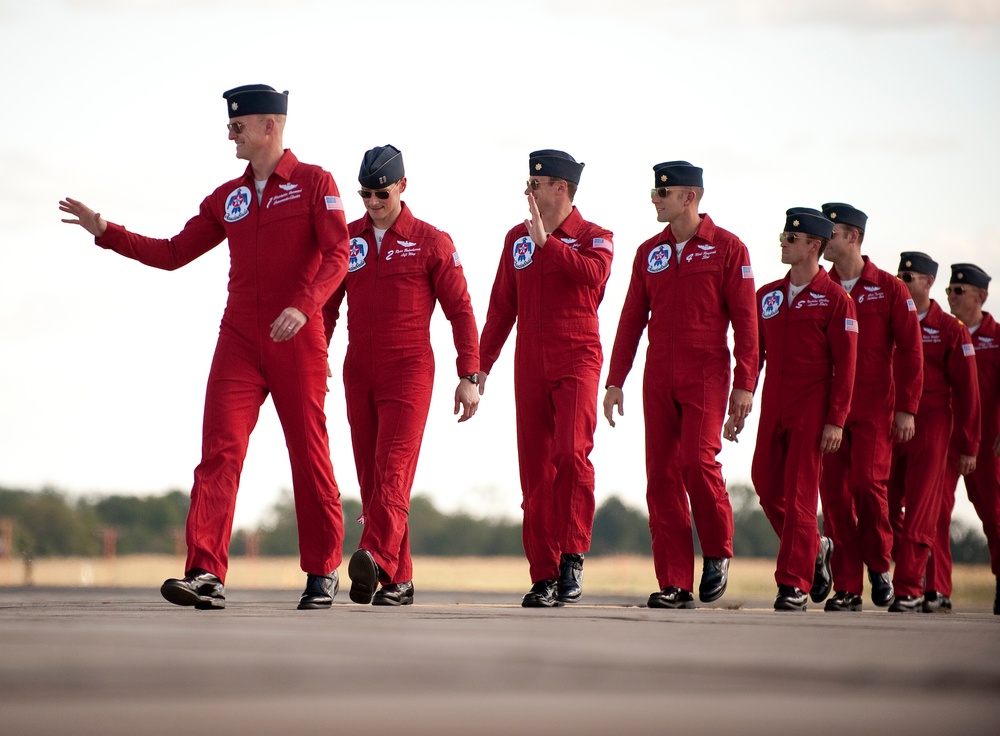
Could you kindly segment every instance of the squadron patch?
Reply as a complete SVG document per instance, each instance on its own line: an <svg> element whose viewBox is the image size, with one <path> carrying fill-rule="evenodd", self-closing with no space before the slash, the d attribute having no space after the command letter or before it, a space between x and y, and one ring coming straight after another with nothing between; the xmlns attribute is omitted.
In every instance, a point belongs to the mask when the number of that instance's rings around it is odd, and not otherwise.
<svg viewBox="0 0 1000 736"><path fill-rule="evenodd" d="M515 269L520 270L531 265L536 246L530 237L523 236L514 242L512 250L513 261Z"/></svg>
<svg viewBox="0 0 1000 736"><path fill-rule="evenodd" d="M249 214L249 208L251 200L251 194L250 189L246 186L240 186L226 197L224 220L231 223L241 220Z"/></svg>
<svg viewBox="0 0 1000 736"><path fill-rule="evenodd" d="M783 293L779 288L764 295L761 301L761 317L764 319L769 319L777 315L785 298Z"/></svg>
<svg viewBox="0 0 1000 736"><path fill-rule="evenodd" d="M369 245L363 238L355 237L351 239L349 247L349 257L348 272L351 273L363 268L366 264L366 258L369 251Z"/></svg>
<svg viewBox="0 0 1000 736"><path fill-rule="evenodd" d="M672 249L669 243L662 243L654 248L650 253L647 259L647 271L650 273L659 273L669 267L672 254Z"/></svg>

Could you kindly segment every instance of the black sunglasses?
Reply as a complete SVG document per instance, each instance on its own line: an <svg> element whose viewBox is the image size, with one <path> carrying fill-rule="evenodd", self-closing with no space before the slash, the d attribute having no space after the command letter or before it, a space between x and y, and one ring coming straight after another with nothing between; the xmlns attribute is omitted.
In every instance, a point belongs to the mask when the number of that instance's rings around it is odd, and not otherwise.
<svg viewBox="0 0 1000 736"><path fill-rule="evenodd" d="M902 281L906 283L910 283L916 280L917 276L924 275L910 272L901 272L898 276Z"/></svg>
<svg viewBox="0 0 1000 736"><path fill-rule="evenodd" d="M393 188L397 186L399 182L396 182L387 189L381 190L372 190L364 189L358 190L358 194L364 199L370 199L372 195L381 200L386 200L388 199Z"/></svg>
<svg viewBox="0 0 1000 736"><path fill-rule="evenodd" d="M946 295L953 295L960 296L964 294L968 289L967 287L959 286L949 286L945 288Z"/></svg>
<svg viewBox="0 0 1000 736"><path fill-rule="evenodd" d="M240 134L246 126L246 124L242 122L232 122L227 124L227 129L231 132L236 134Z"/></svg>
<svg viewBox="0 0 1000 736"><path fill-rule="evenodd" d="M533 191L537 191L543 184L553 184L557 182L555 180L551 180L543 182L536 179L528 179L525 185Z"/></svg>
<svg viewBox="0 0 1000 736"><path fill-rule="evenodd" d="M655 196L661 198L666 198L670 191L682 191L686 190L682 187L676 187L672 188L668 187L658 187L650 190L650 195L651 197Z"/></svg>

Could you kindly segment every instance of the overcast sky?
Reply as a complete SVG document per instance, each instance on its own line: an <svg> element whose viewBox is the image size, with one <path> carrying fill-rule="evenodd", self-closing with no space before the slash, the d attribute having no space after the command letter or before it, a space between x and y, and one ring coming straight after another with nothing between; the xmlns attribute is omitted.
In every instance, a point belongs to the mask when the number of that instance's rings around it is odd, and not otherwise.
<svg viewBox="0 0 1000 736"><path fill-rule="evenodd" d="M361 156L371 146L393 143L403 151L409 180L405 199L417 216L451 233L461 255L481 329L505 233L527 215L523 192L530 150L560 148L586 163L576 203L585 217L614 231L615 261L601 313L604 348L610 352L636 246L660 230L648 196L654 163L683 158L705 168L704 211L748 244L758 286L784 274L776 241L788 207L847 201L870 214L864 252L883 268L895 272L901 250L925 250L942 264L934 295L943 305L949 263L973 261L1000 278L997 172L1000 166L1000 5L992 0L676 1L511 0L503 3L385 0L374 2L218 0L0 0L0 65L5 71L1 105L9 129L0 142L0 413L0 485L72 492L147 493L189 488L199 453L204 388L226 297L228 254L225 244L178 272L160 272L102 250L82 230L59 223L58 199L72 195L134 231L163 238L175 234L214 188L244 171L226 135L222 90L260 82L291 91L285 142L300 159L330 170L346 196L348 220L362 216L356 178ZM450 329L438 310L433 327L438 369L433 403L414 491L429 493L441 509L517 517L519 510L512 385L513 336L494 370L476 419L458 426L451 415L455 375ZM614 430L601 421L593 454L599 502L614 493L643 508L645 491L641 399L644 342L625 389L625 416ZM288 454L270 401L251 440L237 507L236 526L256 524L290 484ZM335 471L344 495L358 496L340 373L347 335L338 331L330 348L334 372L327 408ZM759 400L741 442L720 455L729 482L748 482ZM960 489L958 514L975 518Z"/></svg>

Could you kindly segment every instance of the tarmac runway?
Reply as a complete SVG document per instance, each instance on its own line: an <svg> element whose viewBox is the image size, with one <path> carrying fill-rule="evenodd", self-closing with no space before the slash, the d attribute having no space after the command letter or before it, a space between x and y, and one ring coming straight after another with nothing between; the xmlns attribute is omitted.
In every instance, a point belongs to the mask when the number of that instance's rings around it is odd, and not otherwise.
<svg viewBox="0 0 1000 736"><path fill-rule="evenodd" d="M687 611L652 610L617 597L588 597L580 604L550 610L520 609L517 596L417 592L417 605L398 609L357 606L341 591L331 611L296 611L296 591L229 590L225 611L199 611L171 606L153 589L31 588L0 588L0 732L4 735L351 734L847 734L924 733L997 734L1000 730L1000 619L987 610L940 615L892 614L871 608L859 614L824 614L817 605L805 613L774 613L768 601L731 601Z"/></svg>

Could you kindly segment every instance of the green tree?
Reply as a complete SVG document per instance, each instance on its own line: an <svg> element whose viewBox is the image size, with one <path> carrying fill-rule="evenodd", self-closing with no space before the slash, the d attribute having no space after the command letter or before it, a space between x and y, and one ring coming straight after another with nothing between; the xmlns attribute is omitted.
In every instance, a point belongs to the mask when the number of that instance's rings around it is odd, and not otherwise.
<svg viewBox="0 0 1000 736"><path fill-rule="evenodd" d="M184 527L189 505L189 493L174 490L162 495L141 497L116 495L105 497L93 502L81 502L77 507L83 510L90 506L102 526L114 528L117 533L117 550L119 554L152 553L168 554L174 551L174 531Z"/></svg>
<svg viewBox="0 0 1000 736"><path fill-rule="evenodd" d="M627 506L616 496L611 496L602 503L595 513L592 538L591 552L595 554L651 554L651 537L647 515L643 512Z"/></svg>

